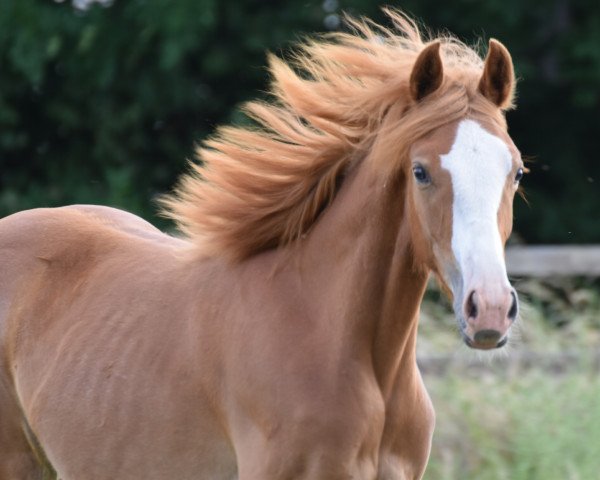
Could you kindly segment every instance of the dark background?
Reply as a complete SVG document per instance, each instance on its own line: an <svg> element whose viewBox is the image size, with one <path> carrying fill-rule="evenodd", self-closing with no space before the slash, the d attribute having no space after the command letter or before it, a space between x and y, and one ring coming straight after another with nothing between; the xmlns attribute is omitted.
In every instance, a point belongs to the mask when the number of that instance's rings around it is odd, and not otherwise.
<svg viewBox="0 0 600 480"><path fill-rule="evenodd" d="M341 28L339 13L361 14L386 22L374 0L269 0L117 0L105 4L82 0L59 2L48 0L0 0L0 217L27 208L78 203L95 203L122 207L166 228L168 224L156 217L155 196L169 190L191 156L195 144L209 134L217 124L239 121L238 104L266 90L265 50L283 54L301 35ZM511 135L524 155L532 157L531 174L523 181L530 204L516 200L516 237L528 243L600 243L600 2L596 0L453 0L410 0L388 2L413 14L435 30L446 29L468 43L495 36L511 50L519 79L518 109L508 114Z"/></svg>

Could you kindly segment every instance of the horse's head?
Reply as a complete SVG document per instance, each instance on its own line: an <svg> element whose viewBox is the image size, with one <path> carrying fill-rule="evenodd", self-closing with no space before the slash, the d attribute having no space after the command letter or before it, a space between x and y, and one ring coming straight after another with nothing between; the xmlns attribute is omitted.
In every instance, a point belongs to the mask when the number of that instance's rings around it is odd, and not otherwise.
<svg viewBox="0 0 600 480"><path fill-rule="evenodd" d="M409 205L416 236L415 246L424 250L425 261L437 274L445 288L452 292L455 312L464 341L471 347L481 349L498 348L506 343L510 328L518 314L517 294L508 281L504 256L504 246L512 228L512 204L524 167L519 153L508 135L505 127L494 115L486 116L481 108L478 113L469 108L468 113L452 123L440 126L415 142L411 149L406 174L409 179ZM514 79L512 62L508 51L499 43L492 40L482 73L474 91L468 94L497 114L510 103ZM432 44L421 52L415 64L410 81L411 96L415 102L435 102L434 94L444 82L444 72L438 44Z"/></svg>

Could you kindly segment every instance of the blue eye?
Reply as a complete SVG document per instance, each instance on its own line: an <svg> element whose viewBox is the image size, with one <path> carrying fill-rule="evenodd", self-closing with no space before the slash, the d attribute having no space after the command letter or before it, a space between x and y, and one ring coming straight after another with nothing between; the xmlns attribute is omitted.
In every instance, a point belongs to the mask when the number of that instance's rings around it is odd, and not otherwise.
<svg viewBox="0 0 600 480"><path fill-rule="evenodd" d="M515 183L518 183L522 178L524 173L523 168L519 168L515 176Z"/></svg>
<svg viewBox="0 0 600 480"><path fill-rule="evenodd" d="M425 185L430 183L431 181L430 177L427 171L423 166L419 165L414 165L412 171L413 169L413 175L416 180L419 184Z"/></svg>

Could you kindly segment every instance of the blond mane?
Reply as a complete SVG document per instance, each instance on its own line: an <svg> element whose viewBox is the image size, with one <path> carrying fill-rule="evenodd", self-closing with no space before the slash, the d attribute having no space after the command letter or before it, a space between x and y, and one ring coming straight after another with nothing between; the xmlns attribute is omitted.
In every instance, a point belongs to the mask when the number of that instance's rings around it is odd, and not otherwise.
<svg viewBox="0 0 600 480"><path fill-rule="evenodd" d="M483 61L475 50L449 36L422 35L416 23L401 12L388 9L385 12L395 26L390 30L365 19L346 18L354 33L333 33L302 43L288 64L275 56L269 55L269 70L272 77L271 102L251 101L243 109L257 124L255 128L226 126L221 128L196 151L200 163L193 164L191 173L183 177L174 194L160 200L165 212L203 254L222 255L238 260L265 249L288 243L301 237L313 224L322 210L333 201L339 179L352 161L366 158L385 175L400 167L413 141L442 125L468 115L491 117L504 125L502 113L478 92L477 86L483 70ZM412 67L420 51L431 41L440 41L444 70L444 81L441 88L417 106L410 100L409 79Z"/></svg>

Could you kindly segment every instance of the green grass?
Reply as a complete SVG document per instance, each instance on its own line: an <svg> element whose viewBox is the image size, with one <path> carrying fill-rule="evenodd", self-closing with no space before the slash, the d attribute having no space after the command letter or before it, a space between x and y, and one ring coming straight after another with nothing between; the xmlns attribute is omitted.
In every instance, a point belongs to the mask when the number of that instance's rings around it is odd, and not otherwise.
<svg viewBox="0 0 600 480"><path fill-rule="evenodd" d="M483 375L479 378L465 377L456 372L445 378L425 378L436 409L438 418L430 462L424 480L471 480L590 480L600 477L600 379L591 370L558 377L534 371L506 378L496 375Z"/></svg>

